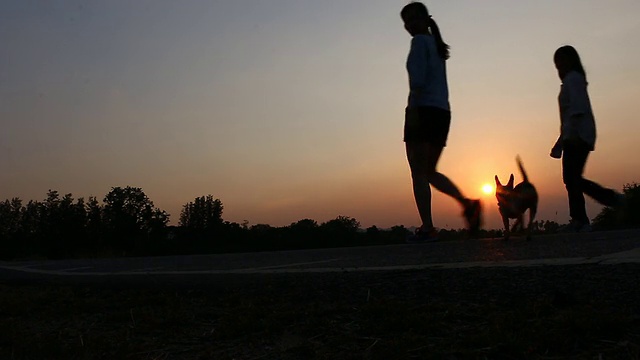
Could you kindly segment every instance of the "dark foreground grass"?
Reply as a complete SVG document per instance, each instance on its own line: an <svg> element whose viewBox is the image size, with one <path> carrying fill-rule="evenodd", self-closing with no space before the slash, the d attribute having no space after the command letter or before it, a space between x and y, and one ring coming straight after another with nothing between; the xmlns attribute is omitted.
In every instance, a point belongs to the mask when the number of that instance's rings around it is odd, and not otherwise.
<svg viewBox="0 0 640 360"><path fill-rule="evenodd" d="M17 285L0 285L0 359L386 359L640 359L640 323L633 298L618 304L610 297L596 298L585 292L540 291L530 283L545 280L538 276L529 277L529 285L517 286L519 297L506 286L483 286L480 277L474 283L478 288L468 287L451 277L434 274L403 273L384 277L301 276L249 279L235 278L183 286L158 285L152 286ZM436 295L448 288L446 296ZM487 281L493 282L500 277L493 276ZM479 293L463 295L464 290Z"/></svg>

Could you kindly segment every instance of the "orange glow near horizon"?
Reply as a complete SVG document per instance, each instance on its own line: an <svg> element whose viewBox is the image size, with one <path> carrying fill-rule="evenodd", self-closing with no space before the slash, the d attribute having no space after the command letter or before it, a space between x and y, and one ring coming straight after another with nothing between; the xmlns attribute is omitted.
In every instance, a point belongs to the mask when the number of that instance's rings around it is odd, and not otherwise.
<svg viewBox="0 0 640 360"><path fill-rule="evenodd" d="M494 192L494 187L491 185L487 183L482 186L482 192L486 195L492 195Z"/></svg>

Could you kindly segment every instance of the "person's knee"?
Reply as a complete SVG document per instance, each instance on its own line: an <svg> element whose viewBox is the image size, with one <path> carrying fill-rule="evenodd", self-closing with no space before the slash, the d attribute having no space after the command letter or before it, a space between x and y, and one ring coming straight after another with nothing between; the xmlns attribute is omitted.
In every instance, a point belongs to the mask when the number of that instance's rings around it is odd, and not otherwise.
<svg viewBox="0 0 640 360"><path fill-rule="evenodd" d="M566 189L569 190L575 188L577 188L579 183L573 179L564 179L564 182L563 180Z"/></svg>
<svg viewBox="0 0 640 360"><path fill-rule="evenodd" d="M563 183L565 183L565 187L568 192L582 192L583 187L581 183L580 179L568 179Z"/></svg>
<svg viewBox="0 0 640 360"><path fill-rule="evenodd" d="M582 177L578 175L572 174L563 173L563 183L568 187L575 187L579 186L582 182Z"/></svg>
<svg viewBox="0 0 640 360"><path fill-rule="evenodd" d="M431 169L426 172L426 177L428 180L428 181L432 182L437 174L437 171L435 169Z"/></svg>
<svg viewBox="0 0 640 360"><path fill-rule="evenodd" d="M428 181L430 177L428 171L427 171L423 169L412 169L411 174L412 178L414 182L428 182Z"/></svg>
<svg viewBox="0 0 640 360"><path fill-rule="evenodd" d="M414 180L418 179L422 180L426 179L430 181L432 179L436 176L437 172L435 166L427 161L417 161L413 162L410 162L410 166L412 177Z"/></svg>
<svg viewBox="0 0 640 360"><path fill-rule="evenodd" d="M417 176L430 182L431 182L436 175L437 173L435 169L436 168L427 167L421 168L420 171L413 177Z"/></svg>

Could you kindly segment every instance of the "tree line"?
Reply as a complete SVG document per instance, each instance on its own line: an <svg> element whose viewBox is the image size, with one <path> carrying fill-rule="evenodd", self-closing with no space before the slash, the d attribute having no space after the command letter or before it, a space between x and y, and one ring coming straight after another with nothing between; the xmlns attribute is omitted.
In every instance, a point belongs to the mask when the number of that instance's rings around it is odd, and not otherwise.
<svg viewBox="0 0 640 360"><path fill-rule="evenodd" d="M303 219L281 228L263 224L249 225L246 221L241 224L224 220L222 201L210 195L198 197L182 207L178 226L168 226L170 214L155 206L140 187L113 187L100 203L96 197L74 199L72 194L60 195L58 191L48 190L45 200L24 202L17 197L0 202L0 259L99 257L200 254L230 252L265 251L403 243L410 230L400 224L387 230L372 226L363 230L356 219L344 215L322 223L310 219ZM640 225L640 185L630 184L623 187L628 201L623 209L605 208L593 219L594 228L603 230ZM533 225L533 233L552 233L557 231L561 224L551 221L536 221ZM442 240L466 238L466 230L441 229L439 234ZM481 230L479 238L502 238L502 230Z"/></svg>

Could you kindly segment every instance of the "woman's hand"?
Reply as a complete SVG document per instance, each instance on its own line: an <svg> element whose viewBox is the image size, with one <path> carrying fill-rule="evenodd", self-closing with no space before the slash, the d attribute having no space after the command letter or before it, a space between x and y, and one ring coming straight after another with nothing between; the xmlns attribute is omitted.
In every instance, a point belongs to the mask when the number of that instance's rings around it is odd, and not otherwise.
<svg viewBox="0 0 640 360"><path fill-rule="evenodd" d="M556 142L551 150L550 155L552 158L556 159L560 159L562 155L563 150L562 145L562 137L560 136Z"/></svg>

